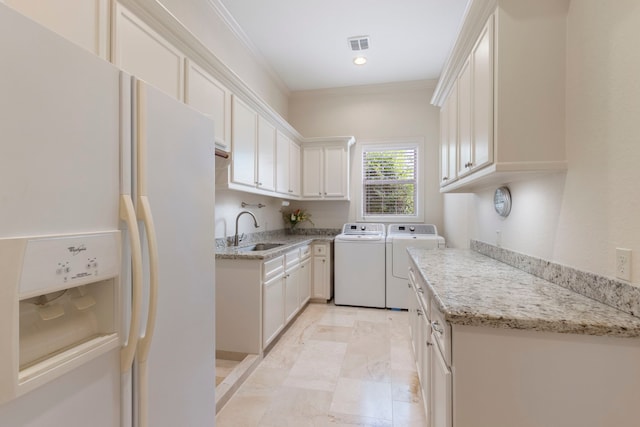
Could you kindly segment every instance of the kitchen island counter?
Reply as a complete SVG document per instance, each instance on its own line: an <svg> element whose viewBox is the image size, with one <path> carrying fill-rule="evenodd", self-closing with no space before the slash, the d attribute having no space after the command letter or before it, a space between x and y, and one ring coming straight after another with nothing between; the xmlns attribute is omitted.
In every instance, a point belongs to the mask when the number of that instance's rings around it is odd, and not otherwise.
<svg viewBox="0 0 640 427"><path fill-rule="evenodd" d="M417 272L427 284L435 302L447 321L453 325L482 326L526 330L603 336L640 337L640 318L614 308L471 250L452 249L438 250L423 250L409 247L410 257L418 268Z"/></svg>

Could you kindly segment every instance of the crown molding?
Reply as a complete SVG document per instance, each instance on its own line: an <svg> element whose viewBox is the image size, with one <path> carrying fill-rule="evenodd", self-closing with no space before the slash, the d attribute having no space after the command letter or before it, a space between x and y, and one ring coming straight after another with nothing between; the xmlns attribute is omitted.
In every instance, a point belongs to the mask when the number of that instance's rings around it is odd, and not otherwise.
<svg viewBox="0 0 640 427"><path fill-rule="evenodd" d="M408 92L422 90L435 90L438 81L433 79L421 80L365 85L322 89L316 89L291 92L290 99L300 98L317 95L324 96L334 96L357 95L376 94L387 93Z"/></svg>
<svg viewBox="0 0 640 427"><path fill-rule="evenodd" d="M208 2L218 16L225 24L232 33L248 50L256 61L273 80L280 90L288 96L291 91L271 65L266 59L260 50L255 45L237 21L231 14L224 4L222 4L220 0L208 0Z"/></svg>

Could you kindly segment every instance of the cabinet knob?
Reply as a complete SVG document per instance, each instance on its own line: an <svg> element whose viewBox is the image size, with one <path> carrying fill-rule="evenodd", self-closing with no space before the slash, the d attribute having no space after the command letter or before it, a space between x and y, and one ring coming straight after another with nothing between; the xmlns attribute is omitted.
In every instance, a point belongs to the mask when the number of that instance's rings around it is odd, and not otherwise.
<svg viewBox="0 0 640 427"><path fill-rule="evenodd" d="M420 316L424 313L419 309L417 309L417 315Z"/></svg>
<svg viewBox="0 0 640 427"><path fill-rule="evenodd" d="M446 176L442 178L442 181L447 181L448 180L448 176L447 178Z"/></svg>
<svg viewBox="0 0 640 427"><path fill-rule="evenodd" d="M417 291L423 294L424 294L424 290L420 287L417 287Z"/></svg>
<svg viewBox="0 0 640 427"><path fill-rule="evenodd" d="M322 195L322 192L318 192L319 195Z"/></svg>
<svg viewBox="0 0 640 427"><path fill-rule="evenodd" d="M433 346L433 343L432 343L428 341L426 341L426 344L429 348L429 346Z"/></svg>
<svg viewBox="0 0 640 427"><path fill-rule="evenodd" d="M288 191L289 193L293 193L293 190L289 189Z"/></svg>
<svg viewBox="0 0 640 427"><path fill-rule="evenodd" d="M433 330L434 331L440 334L443 334L444 331L442 327L438 321L433 321L431 325L431 326Z"/></svg>

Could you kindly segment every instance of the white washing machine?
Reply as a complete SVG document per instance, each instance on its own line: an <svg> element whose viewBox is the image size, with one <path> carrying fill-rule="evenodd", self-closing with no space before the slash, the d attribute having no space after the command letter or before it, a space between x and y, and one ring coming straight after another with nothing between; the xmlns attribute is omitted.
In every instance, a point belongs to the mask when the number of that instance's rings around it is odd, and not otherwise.
<svg viewBox="0 0 640 427"><path fill-rule="evenodd" d="M408 309L408 303L407 301L409 257L407 251L407 247L414 247L428 249L436 249L445 247L445 241L443 237L438 236L436 226L431 224L391 224L389 228L386 239L386 307L393 308Z"/></svg>
<svg viewBox="0 0 640 427"><path fill-rule="evenodd" d="M385 308L385 224L367 223L348 223L343 226L342 233L335 237L334 252L334 272L335 290L334 301L336 305L346 305Z"/></svg>

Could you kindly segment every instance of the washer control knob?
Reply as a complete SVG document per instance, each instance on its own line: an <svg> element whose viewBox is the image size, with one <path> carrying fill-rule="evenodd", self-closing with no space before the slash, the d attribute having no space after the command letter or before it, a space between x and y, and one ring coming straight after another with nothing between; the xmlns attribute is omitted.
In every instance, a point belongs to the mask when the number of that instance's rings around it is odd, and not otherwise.
<svg viewBox="0 0 640 427"><path fill-rule="evenodd" d="M366 226L361 226L361 230L364 231L366 230Z"/></svg>
<svg viewBox="0 0 640 427"><path fill-rule="evenodd" d="M410 228L409 226L409 230L412 232L416 231L415 230L415 227L411 226Z"/></svg>

